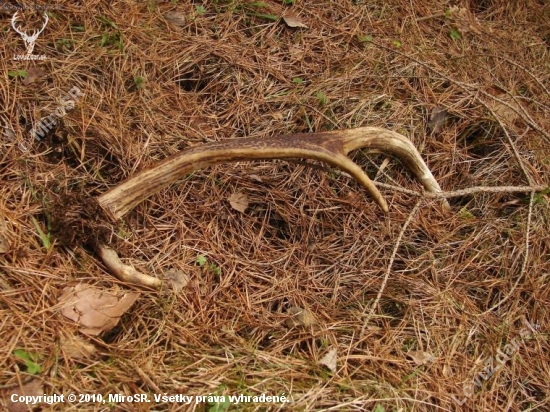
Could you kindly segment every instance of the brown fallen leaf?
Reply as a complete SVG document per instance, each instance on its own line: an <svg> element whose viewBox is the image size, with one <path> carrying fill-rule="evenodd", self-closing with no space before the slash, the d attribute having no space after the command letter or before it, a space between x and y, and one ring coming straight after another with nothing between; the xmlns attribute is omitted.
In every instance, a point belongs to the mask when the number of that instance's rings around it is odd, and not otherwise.
<svg viewBox="0 0 550 412"><path fill-rule="evenodd" d="M252 175L249 175L250 179L252 179L254 181L261 183L263 183L263 179L258 175L254 174L250 174Z"/></svg>
<svg viewBox="0 0 550 412"><path fill-rule="evenodd" d="M58 301L62 307L61 312L64 316L78 323L80 327L80 332L91 335L98 335L102 332L108 331L115 327L121 317L133 304L140 295L136 292L129 292L120 297L112 293L90 285L80 283L78 285L64 288L64 292Z"/></svg>
<svg viewBox="0 0 550 412"><path fill-rule="evenodd" d="M236 210L240 212L244 213L249 204L248 200L248 196L245 194L240 192L236 192L231 195L228 199L232 207Z"/></svg>
<svg viewBox="0 0 550 412"><path fill-rule="evenodd" d="M190 281L190 277L181 270L177 269L168 269L164 274L165 279L169 280L171 283L175 292L177 293L181 291Z"/></svg>
<svg viewBox="0 0 550 412"><path fill-rule="evenodd" d="M326 353L324 357L319 360L319 364L323 365L327 367L334 373L335 371L336 373L337 365L337 350L336 348L332 348Z"/></svg>
<svg viewBox="0 0 550 412"><path fill-rule="evenodd" d="M169 11L164 14L164 18L170 23L174 25L174 26L181 27L185 26L186 22L185 20L185 16L183 13L176 11Z"/></svg>
<svg viewBox="0 0 550 412"><path fill-rule="evenodd" d="M60 344L64 359L70 359L80 361L84 360L91 359L96 352L96 347L81 337L75 335L63 334L60 340Z"/></svg>
<svg viewBox="0 0 550 412"><path fill-rule="evenodd" d="M478 35L482 34L483 28L478 20L472 12L468 9L464 7L453 6L448 9L449 18L457 27L461 33L466 33L471 32Z"/></svg>
<svg viewBox="0 0 550 412"><path fill-rule="evenodd" d="M42 382L38 379L33 379L20 387L10 388L6 390L3 394L4 399L6 399L7 412L27 412L31 410L37 409L41 406L38 404L32 406L24 402L11 402L12 395L23 396L39 396L44 394L44 390Z"/></svg>
<svg viewBox="0 0 550 412"><path fill-rule="evenodd" d="M285 22L289 27L294 28L308 28L308 26L302 22L300 18L290 13L285 13L282 17Z"/></svg>
<svg viewBox="0 0 550 412"><path fill-rule="evenodd" d="M518 112L521 113L522 109L517 99L512 98L513 92L508 93L494 88L490 88L486 91L496 98L488 101L487 105L501 121L511 124L515 122L519 117Z"/></svg>
<svg viewBox="0 0 550 412"><path fill-rule="evenodd" d="M415 362L416 365L423 365L432 362L435 358L432 354L427 352L421 351L410 351L406 354Z"/></svg>
<svg viewBox="0 0 550 412"><path fill-rule="evenodd" d="M14 130L9 127L3 127L3 135L8 138L9 141L14 141L16 140L16 136Z"/></svg>
<svg viewBox="0 0 550 412"><path fill-rule="evenodd" d="M275 120L279 121L283 121L284 119L284 115L282 111L279 111L271 113L272 118Z"/></svg>
<svg viewBox="0 0 550 412"><path fill-rule="evenodd" d="M23 85L28 85L34 82L44 75L45 74L44 70L41 69L36 67L33 67L28 70L27 71L27 75L22 81Z"/></svg>
<svg viewBox="0 0 550 412"><path fill-rule="evenodd" d="M305 309L298 307L291 307L287 310L287 314L291 316L287 319L286 324L289 327L299 326L303 326L307 327L315 325L317 323L315 318L312 313Z"/></svg>
<svg viewBox="0 0 550 412"><path fill-rule="evenodd" d="M436 134L440 132L445 122L447 115L445 108L441 106L437 106L432 109L430 114L430 118L428 122L428 126L432 133Z"/></svg>

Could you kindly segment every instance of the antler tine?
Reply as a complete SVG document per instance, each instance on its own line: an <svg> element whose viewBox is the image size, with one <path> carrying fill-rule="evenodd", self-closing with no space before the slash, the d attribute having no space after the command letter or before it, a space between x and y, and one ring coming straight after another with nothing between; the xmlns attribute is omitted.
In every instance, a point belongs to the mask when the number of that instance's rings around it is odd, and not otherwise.
<svg viewBox="0 0 550 412"><path fill-rule="evenodd" d="M346 171L368 191L384 212L388 212L388 206L381 194L361 168L346 155L351 151L361 148L367 148L377 152L382 152L396 157L416 175L427 191L434 192L441 191L440 187L414 145L405 137L389 130L373 127L315 133L307 133L278 136L270 139L262 138L247 138L211 143L190 148L176 154L137 174L97 198L98 202L102 209L113 219L120 218L142 201L193 171L218 164L259 159L292 158L307 158L323 161ZM448 203L444 202L444 207L449 208Z"/></svg>

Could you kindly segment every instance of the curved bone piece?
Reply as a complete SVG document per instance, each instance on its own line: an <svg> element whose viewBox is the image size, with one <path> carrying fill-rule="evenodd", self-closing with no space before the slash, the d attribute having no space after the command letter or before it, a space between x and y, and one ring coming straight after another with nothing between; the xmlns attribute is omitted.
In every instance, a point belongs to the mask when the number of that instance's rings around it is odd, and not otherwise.
<svg viewBox="0 0 550 412"><path fill-rule="evenodd" d="M94 247L100 258L111 273L121 281L141 286L154 288L158 289L163 285L161 280L140 272L131 266L123 264L119 258L117 253L111 248L103 244L99 243Z"/></svg>
<svg viewBox="0 0 550 412"><path fill-rule="evenodd" d="M383 153L396 157L408 168L412 171L428 192L440 192L441 188L411 141L404 136L390 130L374 127L361 127L361 128L315 133L303 133L279 136L272 138L244 138L204 144L186 149L140 172L98 197L98 202L107 215L114 219L119 219L145 199L190 173L196 170L223 163L262 159L306 158L323 161L344 170L354 178L368 191L384 212L388 213L388 206L381 194L361 168L347 156L350 151L362 148L368 149L372 152ZM445 208L450 206L443 200Z"/></svg>

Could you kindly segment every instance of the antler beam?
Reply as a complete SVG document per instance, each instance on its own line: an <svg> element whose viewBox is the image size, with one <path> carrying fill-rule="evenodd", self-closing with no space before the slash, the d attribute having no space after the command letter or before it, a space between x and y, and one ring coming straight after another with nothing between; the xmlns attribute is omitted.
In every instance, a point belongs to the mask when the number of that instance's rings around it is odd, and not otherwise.
<svg viewBox="0 0 550 412"><path fill-rule="evenodd" d="M107 215L114 219L119 219L144 200L190 173L196 170L224 163L262 159L308 158L322 161L337 167L347 172L367 190L384 212L388 212L388 206L381 194L361 168L348 157L348 153L356 149L365 148L372 152L388 154L397 158L409 169L429 192L441 192L440 187L419 153L409 139L395 132L375 127L363 127L354 129L315 133L304 133L280 136L273 138L246 138L210 143L190 148L176 154L137 174L98 197L98 203ZM448 202L444 200L444 207L449 208Z"/></svg>

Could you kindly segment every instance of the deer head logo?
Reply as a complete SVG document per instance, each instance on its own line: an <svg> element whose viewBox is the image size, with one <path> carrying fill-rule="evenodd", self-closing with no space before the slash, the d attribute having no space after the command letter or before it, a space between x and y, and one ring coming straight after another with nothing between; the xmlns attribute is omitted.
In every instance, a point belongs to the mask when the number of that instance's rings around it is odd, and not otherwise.
<svg viewBox="0 0 550 412"><path fill-rule="evenodd" d="M49 20L48 16L45 11L43 15L45 20L43 25L40 30L33 30L32 35L29 36L26 32L22 31L18 28L16 24L18 20L19 16L18 15L19 11L16 11L11 20L12 26L16 32L20 34L25 43L27 51L26 55L27 57L31 55L33 51L37 37L45 28Z"/></svg>

